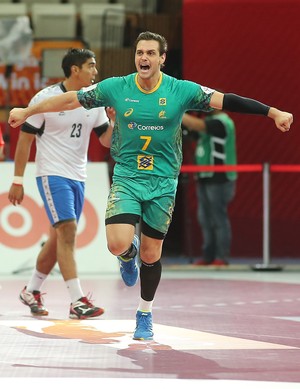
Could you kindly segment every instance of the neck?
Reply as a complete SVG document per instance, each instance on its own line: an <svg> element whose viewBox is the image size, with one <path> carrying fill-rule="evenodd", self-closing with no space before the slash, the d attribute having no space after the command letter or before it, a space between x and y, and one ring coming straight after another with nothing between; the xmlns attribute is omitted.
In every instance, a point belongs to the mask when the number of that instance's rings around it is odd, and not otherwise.
<svg viewBox="0 0 300 389"><path fill-rule="evenodd" d="M63 80L63 85L67 92L68 91L76 91L80 89L76 84L77 83L73 82L70 78Z"/></svg>
<svg viewBox="0 0 300 389"><path fill-rule="evenodd" d="M139 76L141 75L138 75L137 80L138 83L141 88L147 91L154 89L156 85L157 85L159 81L161 76L161 72L158 73L158 74L148 79L144 79Z"/></svg>

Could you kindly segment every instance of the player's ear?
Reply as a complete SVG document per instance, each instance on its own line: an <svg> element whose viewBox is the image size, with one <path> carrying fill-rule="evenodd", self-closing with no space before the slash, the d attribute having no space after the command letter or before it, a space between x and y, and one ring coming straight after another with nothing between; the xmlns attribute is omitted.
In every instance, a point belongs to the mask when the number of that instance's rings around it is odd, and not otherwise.
<svg viewBox="0 0 300 389"><path fill-rule="evenodd" d="M160 57L160 65L163 65L166 59L166 53L163 53Z"/></svg>
<svg viewBox="0 0 300 389"><path fill-rule="evenodd" d="M75 65L72 65L71 69L72 73L78 73L79 71L79 67Z"/></svg>

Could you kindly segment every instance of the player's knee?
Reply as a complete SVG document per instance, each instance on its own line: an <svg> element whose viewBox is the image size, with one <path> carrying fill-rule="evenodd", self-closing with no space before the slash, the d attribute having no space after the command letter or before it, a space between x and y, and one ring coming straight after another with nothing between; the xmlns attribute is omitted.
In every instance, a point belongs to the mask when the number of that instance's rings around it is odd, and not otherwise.
<svg viewBox="0 0 300 389"><path fill-rule="evenodd" d="M131 246L131 242L121 241L114 241L112 242L108 242L108 249L113 255L118 256L122 254L127 251L130 247Z"/></svg>

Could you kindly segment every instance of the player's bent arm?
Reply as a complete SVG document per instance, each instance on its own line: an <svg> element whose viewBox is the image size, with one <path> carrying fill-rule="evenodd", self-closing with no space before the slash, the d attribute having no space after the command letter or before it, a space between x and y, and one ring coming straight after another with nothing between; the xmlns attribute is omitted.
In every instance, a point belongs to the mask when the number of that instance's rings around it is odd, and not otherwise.
<svg viewBox="0 0 300 389"><path fill-rule="evenodd" d="M113 129L113 126L111 125L109 125L107 129L99 138L100 143L105 147L108 148L112 147L111 146L111 141Z"/></svg>
<svg viewBox="0 0 300 389"><path fill-rule="evenodd" d="M109 119L109 125L105 132L100 135L99 139L100 142L104 147L109 148L111 147L111 140L114 126L116 118L116 112L114 108L112 107L106 107L106 112Z"/></svg>

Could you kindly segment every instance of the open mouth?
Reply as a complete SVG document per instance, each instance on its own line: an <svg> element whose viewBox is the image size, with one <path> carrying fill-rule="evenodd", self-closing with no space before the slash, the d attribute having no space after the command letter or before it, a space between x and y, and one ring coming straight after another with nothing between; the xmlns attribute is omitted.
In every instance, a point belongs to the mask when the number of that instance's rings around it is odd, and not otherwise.
<svg viewBox="0 0 300 389"><path fill-rule="evenodd" d="M146 71L150 69L150 66L148 65L140 65L140 69L144 71Z"/></svg>

